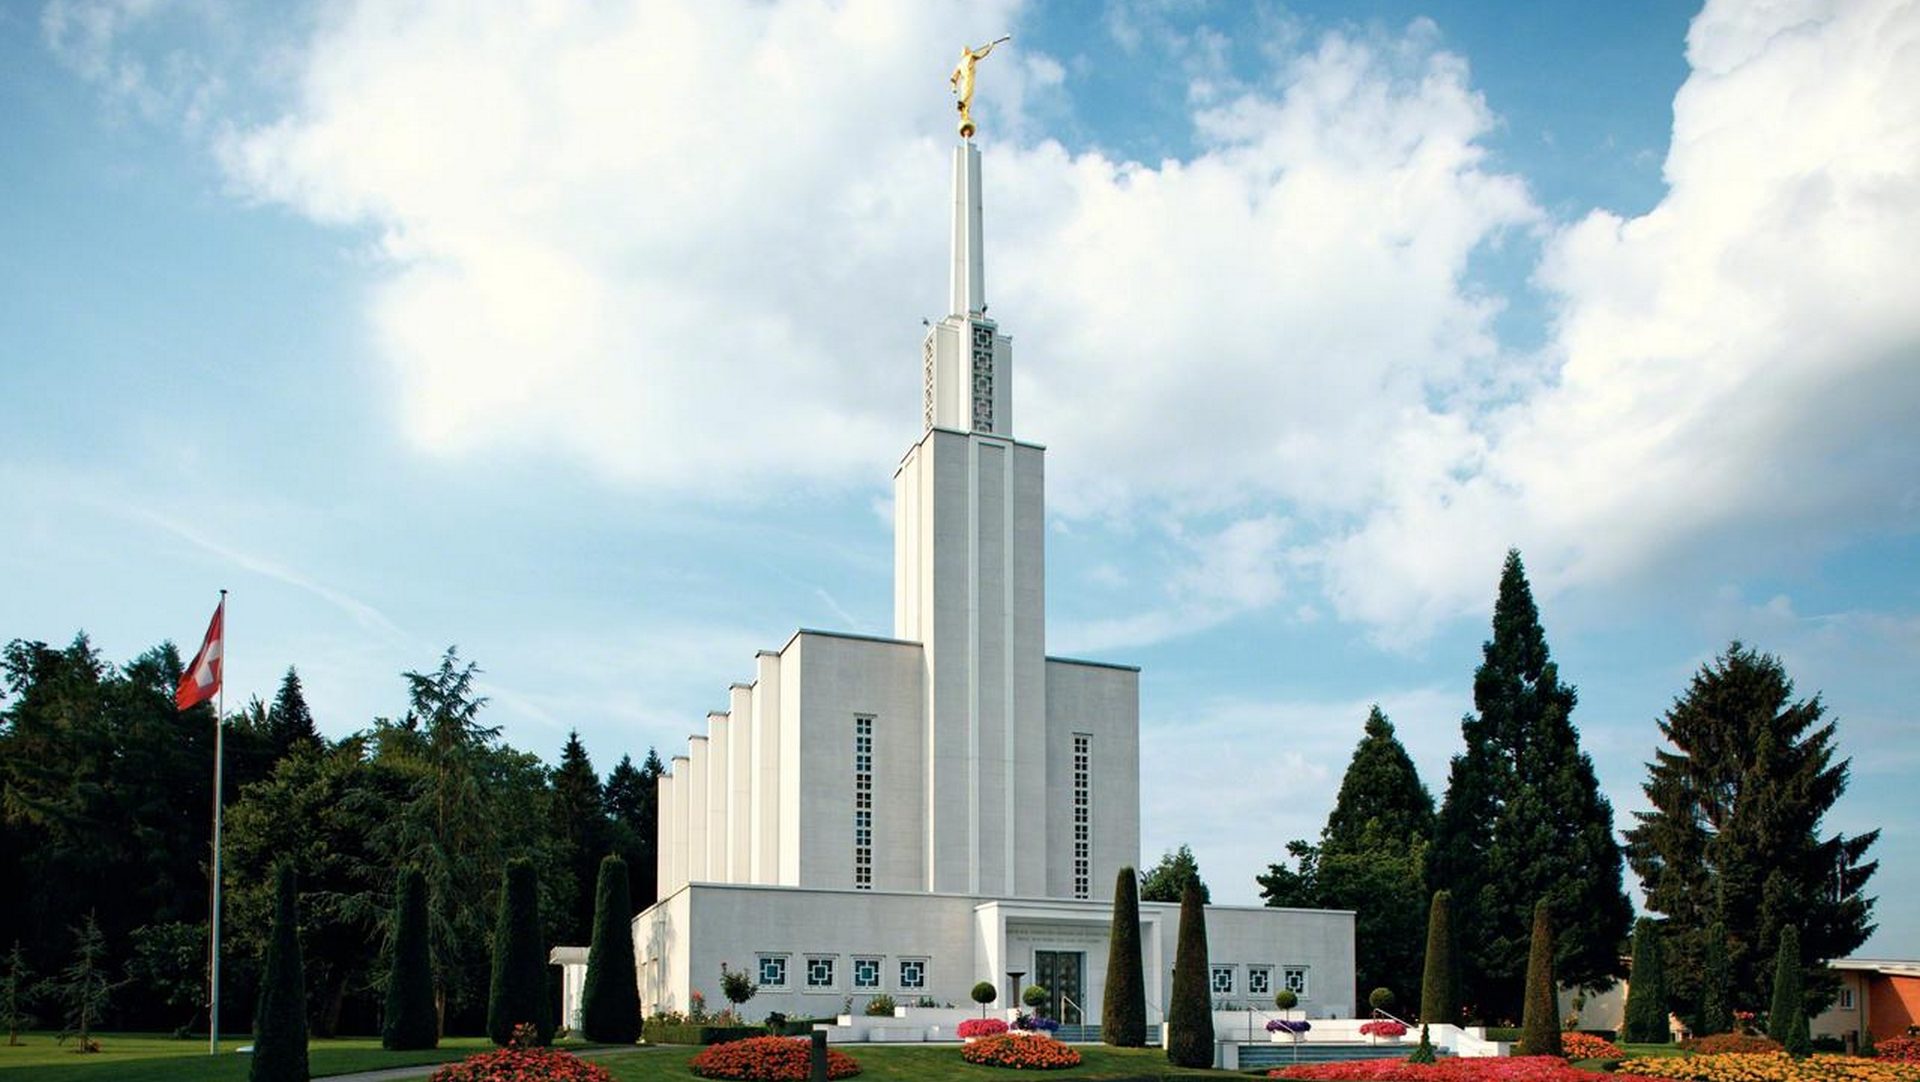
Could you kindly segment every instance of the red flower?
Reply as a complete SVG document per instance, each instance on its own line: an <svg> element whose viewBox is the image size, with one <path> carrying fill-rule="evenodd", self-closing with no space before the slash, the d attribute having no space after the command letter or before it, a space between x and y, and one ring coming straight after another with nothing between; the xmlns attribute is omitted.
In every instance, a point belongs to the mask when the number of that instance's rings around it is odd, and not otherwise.
<svg viewBox="0 0 1920 1082"><path fill-rule="evenodd" d="M709 1046L690 1061L690 1069L702 1077L750 1080L804 1080L810 1076L810 1045L808 1040L769 1036L748 1038ZM827 1051L829 1079L841 1079L860 1074L860 1067L852 1057L832 1049Z"/></svg>
<svg viewBox="0 0 1920 1082"><path fill-rule="evenodd" d="M511 1046L474 1056L442 1067L433 1073L429 1082L613 1082L612 1076L602 1067L584 1061L569 1053L544 1048Z"/></svg>
<svg viewBox="0 0 1920 1082"><path fill-rule="evenodd" d="M1269 1077L1324 1082L1593 1082L1594 1073L1571 1068L1564 1059L1548 1056L1522 1056L1494 1058L1444 1058L1433 1064L1415 1064L1398 1061L1363 1060L1283 1067L1269 1072Z"/></svg>
<svg viewBox="0 0 1920 1082"><path fill-rule="evenodd" d="M956 1028L956 1035L963 1039L993 1036L1006 1033L1009 1025L1003 1020L995 1018L972 1018L962 1021Z"/></svg>
<svg viewBox="0 0 1920 1082"><path fill-rule="evenodd" d="M1024 1070L1055 1070L1080 1066L1081 1057L1077 1050L1048 1036L1037 1034L1008 1034L983 1038L961 1047L961 1055L967 1062L979 1065Z"/></svg>

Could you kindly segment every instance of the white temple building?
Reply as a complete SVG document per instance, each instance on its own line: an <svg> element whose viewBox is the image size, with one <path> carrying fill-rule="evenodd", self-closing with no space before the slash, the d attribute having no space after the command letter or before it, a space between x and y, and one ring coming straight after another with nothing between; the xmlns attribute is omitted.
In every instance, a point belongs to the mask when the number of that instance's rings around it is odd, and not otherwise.
<svg viewBox="0 0 1920 1082"><path fill-rule="evenodd" d="M859 1010L871 996L966 1007L976 981L995 982L1007 1007L1014 975L1050 990L1053 1018L1098 1023L1116 873L1140 862L1139 669L1046 655L1044 448L1014 436L1010 340L985 313L980 152L969 140L954 148L951 313L930 328L923 346L922 432L894 468L894 624L892 638L802 628L776 650L764 651L659 782L659 901L633 919L642 1012L685 1010L694 992L719 1008L721 966L747 970L760 985L750 1011L812 1018ZM1269 1006L1280 987L1294 988L1310 1018L1354 1013L1353 913L1212 905L1206 912L1215 1002ZM1170 985L1179 907L1144 902L1140 915L1149 1022L1160 1022ZM1191 749L1220 759L1223 784L1261 784L1236 772L1229 749Z"/></svg>

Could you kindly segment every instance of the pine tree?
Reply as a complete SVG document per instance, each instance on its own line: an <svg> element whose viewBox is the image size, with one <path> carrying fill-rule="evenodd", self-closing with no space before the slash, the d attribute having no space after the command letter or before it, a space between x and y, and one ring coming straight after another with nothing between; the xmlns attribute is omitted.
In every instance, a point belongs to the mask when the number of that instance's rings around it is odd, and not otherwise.
<svg viewBox="0 0 1920 1082"><path fill-rule="evenodd" d="M628 1045L638 1040L640 1029L639 1007L634 948L630 925L632 914L625 861L611 855L602 860L599 868L594 926L582 999L582 1031L589 1041Z"/></svg>
<svg viewBox="0 0 1920 1082"><path fill-rule="evenodd" d="M1177 850L1166 852L1159 863L1142 877L1139 897L1144 901L1174 903L1183 901L1185 890L1190 884L1197 889L1203 904L1210 903L1210 891L1200 876L1195 858L1189 846L1183 843Z"/></svg>
<svg viewBox="0 0 1920 1082"><path fill-rule="evenodd" d="M427 925L428 915L425 881L419 871L409 868L400 874L394 901L385 1013L382 1031L382 1047L394 1051L436 1048L438 1035Z"/></svg>
<svg viewBox="0 0 1920 1082"><path fill-rule="evenodd" d="M1725 925L1716 920L1708 929L1704 946L1702 971L1699 986L1699 1007L1694 1029L1703 1036L1732 1032L1734 1019L1730 988L1731 977Z"/></svg>
<svg viewBox="0 0 1920 1082"><path fill-rule="evenodd" d="M1548 903L1543 900L1535 906L1525 984L1525 997L1522 1022L1521 1055L1561 1056L1562 1047L1554 966L1556 947Z"/></svg>
<svg viewBox="0 0 1920 1082"><path fill-rule="evenodd" d="M1436 1062L1437 1058L1430 1038L1429 1023L1422 1022L1419 1041L1415 1049L1409 1056L1407 1062L1414 1064L1432 1064Z"/></svg>
<svg viewBox="0 0 1920 1082"><path fill-rule="evenodd" d="M511 1042L517 1026L534 1025L538 1044L549 1044L554 1029L547 1010L545 953L541 946L537 876L531 860L516 858L508 862L502 880L492 943L492 970L487 1021L488 1037L502 1047Z"/></svg>
<svg viewBox="0 0 1920 1082"><path fill-rule="evenodd" d="M1170 1063L1178 1067L1207 1068L1213 1065L1214 1035L1209 984L1209 959L1204 910L1205 900L1199 884L1189 881L1182 895L1175 964L1166 1021L1169 1028L1167 1054Z"/></svg>
<svg viewBox="0 0 1920 1082"><path fill-rule="evenodd" d="M1417 900L1426 895L1424 866L1434 820L1433 802L1388 720L1377 705L1372 708L1317 847L1296 839L1286 847L1299 864L1297 872L1277 864L1257 878L1268 905L1355 910L1356 975L1360 987L1411 987L1420 962L1424 920Z"/></svg>
<svg viewBox="0 0 1920 1082"><path fill-rule="evenodd" d="M303 960L298 934L299 914L296 878L292 865L283 861L276 869L276 902L272 931L262 969L259 998L254 1021L253 1047L249 1075L250 1082L308 1082L310 1077Z"/></svg>
<svg viewBox="0 0 1920 1082"><path fill-rule="evenodd" d="M1772 986L1771 1006L1768 1017L1768 1034L1795 1057L1804 1057L1810 1053L1810 1046L1798 933L1794 926L1788 924L1779 934Z"/></svg>
<svg viewBox="0 0 1920 1082"><path fill-rule="evenodd" d="M1116 878L1109 943L1109 955L1102 1007L1102 1038L1104 1043L1118 1047L1141 1047L1145 1046L1146 1020L1143 966L1140 939L1140 922L1135 868L1120 868Z"/></svg>
<svg viewBox="0 0 1920 1082"><path fill-rule="evenodd" d="M1454 758L1448 792L1438 817L1428 868L1429 883L1453 893L1457 942L1470 945L1461 958L1467 1002L1482 1017L1510 1017L1520 1001L1529 942L1520 934L1536 901L1545 900L1569 922L1558 940L1557 971L1568 984L1603 988L1614 978L1632 912L1622 886L1622 859L1613 835L1612 807L1600 792L1591 760L1581 749L1571 715L1578 696L1562 682L1550 654L1518 551L1509 551L1503 571L1492 626L1474 682L1475 713L1462 721L1466 752Z"/></svg>
<svg viewBox="0 0 1920 1082"><path fill-rule="evenodd" d="M49 991L63 1011L64 1026L57 1039L61 1043L75 1037L80 1052L91 1053L101 1050L90 1034L103 1018L115 985L109 978L105 963L108 945L94 915L90 910L80 926L72 929L75 938L74 959L50 983Z"/></svg>
<svg viewBox="0 0 1920 1082"><path fill-rule="evenodd" d="M562 751L560 765L552 771L551 836L561 842L563 861L571 873L570 902L558 917L556 934L562 942L578 943L590 934L598 863L610 850L612 835L606 796L577 732L571 730Z"/></svg>
<svg viewBox="0 0 1920 1082"><path fill-rule="evenodd" d="M325 743L318 733L312 714L305 700L300 680L295 667L289 666L267 716L267 734L276 760L296 752L319 752Z"/></svg>
<svg viewBox="0 0 1920 1082"><path fill-rule="evenodd" d="M0 1024L4 1024L7 1030L7 1045L19 1046L18 1031L33 1026L35 1019L26 1009L32 995L33 979L19 941L16 940L8 957L5 973L0 975Z"/></svg>
<svg viewBox="0 0 1920 1082"><path fill-rule="evenodd" d="M1716 945L1726 951L1728 1009L1758 1009L1783 927L1795 923L1808 968L1808 1008L1823 1010L1837 992L1837 980L1822 963L1856 950L1870 933L1873 901L1863 890L1878 864L1864 860L1879 831L1859 835L1823 834L1822 819L1848 786L1849 761L1835 759L1835 725L1824 722L1821 698L1795 701L1792 683L1777 659L1733 642L1726 653L1701 668L1659 724L1669 746L1658 749L1643 788L1652 806L1627 833L1629 860L1648 891L1648 909L1666 916L1668 974L1672 992L1683 1002L1702 1002L1707 950ZM1725 926L1717 942L1703 931L1711 920Z"/></svg>
<svg viewBox="0 0 1920 1082"><path fill-rule="evenodd" d="M1623 1040L1633 1043L1666 1043L1670 1038L1664 968L1661 949L1662 935L1657 923L1650 918L1640 917L1634 927L1630 986L1624 1014Z"/></svg>
<svg viewBox="0 0 1920 1082"><path fill-rule="evenodd" d="M651 746L642 765L637 769L625 755L608 775L604 789L606 812L609 818L612 848L628 863L630 896L638 913L658 901L657 858L658 811L657 806L658 780L666 771L666 766Z"/></svg>
<svg viewBox="0 0 1920 1082"><path fill-rule="evenodd" d="M1421 990L1420 1016L1424 1023L1457 1024L1459 1019L1454 946L1449 891L1434 891L1430 905Z"/></svg>

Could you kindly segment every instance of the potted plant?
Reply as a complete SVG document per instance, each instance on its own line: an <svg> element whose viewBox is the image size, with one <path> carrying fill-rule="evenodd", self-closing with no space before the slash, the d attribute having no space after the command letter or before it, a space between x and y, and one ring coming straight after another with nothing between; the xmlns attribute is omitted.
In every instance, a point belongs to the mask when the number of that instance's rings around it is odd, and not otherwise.
<svg viewBox="0 0 1920 1082"><path fill-rule="evenodd" d="M1050 999L1050 992L1042 986L1034 984L1028 986L1022 993L1022 1002L1038 1015L1043 1015Z"/></svg>
<svg viewBox="0 0 1920 1082"><path fill-rule="evenodd" d="M1276 1042L1286 1039L1297 1041L1299 1035L1311 1029L1310 1023L1305 1020L1292 1020L1286 1016L1298 1003L1298 995L1291 990L1283 989L1275 994L1274 1003L1282 1013L1282 1018L1270 1020L1265 1027L1271 1040Z"/></svg>
<svg viewBox="0 0 1920 1082"><path fill-rule="evenodd" d="M986 1007L997 999L997 986L991 981L979 981L971 990L971 999L981 1006L981 1014L984 1019L986 1015Z"/></svg>

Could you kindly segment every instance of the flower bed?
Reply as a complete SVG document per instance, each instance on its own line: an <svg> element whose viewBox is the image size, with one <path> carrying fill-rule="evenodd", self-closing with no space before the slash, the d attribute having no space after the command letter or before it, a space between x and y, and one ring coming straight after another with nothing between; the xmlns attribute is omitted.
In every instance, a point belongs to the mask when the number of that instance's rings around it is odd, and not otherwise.
<svg viewBox="0 0 1920 1082"><path fill-rule="evenodd" d="M1680 1041L1681 1049L1699 1054L1752 1053L1775 1052L1784 1051L1780 1043L1764 1036L1742 1033L1723 1033Z"/></svg>
<svg viewBox="0 0 1920 1082"><path fill-rule="evenodd" d="M1050 1037L1004 1034L974 1041L962 1047L961 1054L966 1061L978 1065L1023 1070L1057 1070L1079 1066L1082 1058L1077 1050Z"/></svg>
<svg viewBox="0 0 1920 1082"><path fill-rule="evenodd" d="M1363 1024L1358 1028L1361 1034L1372 1037L1398 1038L1404 1036L1408 1031L1408 1025L1393 1019L1374 1019Z"/></svg>
<svg viewBox="0 0 1920 1082"><path fill-rule="evenodd" d="M1920 1063L1920 1037L1907 1036L1890 1038L1877 1044L1875 1055L1878 1059L1910 1063Z"/></svg>
<svg viewBox="0 0 1920 1082"><path fill-rule="evenodd" d="M1003 1020L996 1018L971 1018L960 1023L956 1028L955 1032L958 1037L965 1039L995 1036L1006 1033L1009 1025Z"/></svg>
<svg viewBox="0 0 1920 1082"><path fill-rule="evenodd" d="M1304 1020L1272 1019L1266 1023L1265 1028L1268 1033L1273 1034L1284 1032L1298 1035L1307 1032L1312 1028L1310 1022Z"/></svg>
<svg viewBox="0 0 1920 1082"><path fill-rule="evenodd" d="M710 1046L692 1059L689 1065L694 1073L702 1077L749 1080L806 1080L810 1073L810 1041L770 1036L751 1038ZM831 1079L849 1078L860 1073L860 1067L853 1057L828 1048L828 1074Z"/></svg>
<svg viewBox="0 0 1920 1082"><path fill-rule="evenodd" d="M612 1082L612 1077L605 1069L568 1053L540 1047L511 1046L477 1055L443 1066L432 1074L430 1082Z"/></svg>
<svg viewBox="0 0 1920 1082"><path fill-rule="evenodd" d="M1619 1074L1697 1082L1920 1082L1920 1066L1877 1060L1834 1055L1817 1055L1797 1061L1783 1052L1764 1053L1729 1053L1628 1060L1619 1067Z"/></svg>
<svg viewBox="0 0 1920 1082"><path fill-rule="evenodd" d="M1013 1024L1014 1030L1051 1034L1057 1031L1060 1027L1060 1023L1056 1020L1042 1016L1023 1013L1017 1016Z"/></svg>
<svg viewBox="0 0 1920 1082"><path fill-rule="evenodd" d="M1590 1033L1578 1032L1568 1032L1562 1034L1563 1055L1569 1060L1608 1059L1622 1059L1625 1054L1620 1048L1605 1039Z"/></svg>
<svg viewBox="0 0 1920 1082"><path fill-rule="evenodd" d="M1524 1056L1497 1058L1446 1058L1431 1064L1416 1064L1403 1061L1362 1060L1282 1067L1269 1072L1268 1077L1326 1082L1594 1082L1597 1076L1592 1072L1575 1069L1556 1056Z"/></svg>

